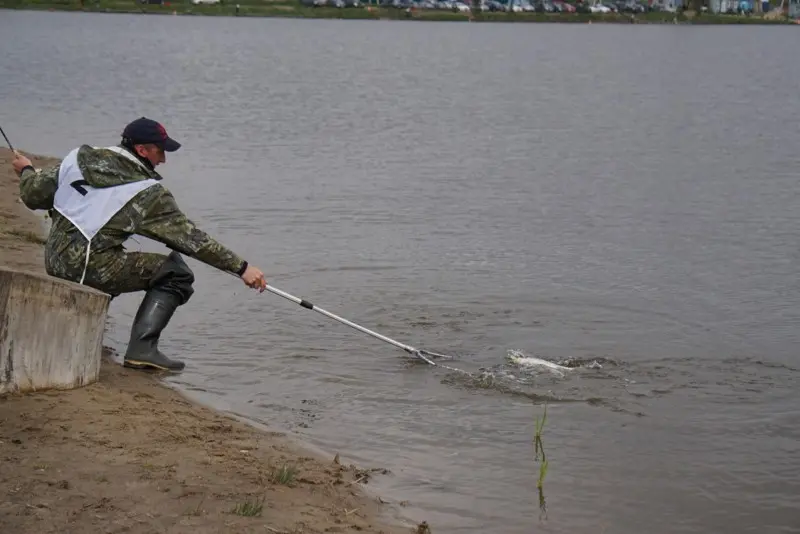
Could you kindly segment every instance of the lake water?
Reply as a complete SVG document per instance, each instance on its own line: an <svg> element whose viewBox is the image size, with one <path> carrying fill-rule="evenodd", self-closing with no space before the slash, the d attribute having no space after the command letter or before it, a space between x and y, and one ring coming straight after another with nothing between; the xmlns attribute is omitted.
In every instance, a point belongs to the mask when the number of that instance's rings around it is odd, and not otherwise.
<svg viewBox="0 0 800 534"><path fill-rule="evenodd" d="M187 360L187 370L170 381L206 403L288 431L342 460L391 470L367 485L396 504L409 522L427 520L435 533L800 533L800 283L800 227L797 29L793 27L715 27L608 25L526 25L209 18L0 11L0 121L16 147L60 157L79 143L115 144L125 123L142 115L160 119L184 147L161 168L180 205L200 226L260 267L275 286L404 343L457 356L450 364L488 376L482 384L412 360L403 351L280 298L247 290L239 281L195 261L198 291L165 333L164 350ZM107 341L122 351L141 294L114 301ZM543 436L549 467L545 481L546 515L540 511L532 437L547 400L548 416ZM564 376L520 368L506 359L510 350L554 361L585 362ZM131 249L164 250L141 238Z"/></svg>

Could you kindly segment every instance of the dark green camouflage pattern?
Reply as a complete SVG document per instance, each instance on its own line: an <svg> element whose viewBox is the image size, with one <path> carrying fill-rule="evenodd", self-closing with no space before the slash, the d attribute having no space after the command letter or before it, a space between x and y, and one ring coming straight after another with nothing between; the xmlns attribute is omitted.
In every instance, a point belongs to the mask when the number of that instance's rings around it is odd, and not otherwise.
<svg viewBox="0 0 800 534"><path fill-rule="evenodd" d="M163 254L127 252L122 244L133 235L138 234L163 243L169 248L224 271L238 273L243 266L243 259L201 230L181 211L169 190L159 183L137 194L123 209L118 212L92 240L91 253L84 283L113 295L148 289L151 279L166 258ZM57 188L59 164L36 172L30 169L23 172L20 183L20 197L27 207L36 210L49 210L52 220L52 226L45 247L45 271L52 276L79 282L84 269L86 246L86 238L65 218L53 208L54 196ZM78 153L78 163L86 181L93 187L107 187L151 178L162 179L157 173L109 150L97 149L84 145Z"/></svg>

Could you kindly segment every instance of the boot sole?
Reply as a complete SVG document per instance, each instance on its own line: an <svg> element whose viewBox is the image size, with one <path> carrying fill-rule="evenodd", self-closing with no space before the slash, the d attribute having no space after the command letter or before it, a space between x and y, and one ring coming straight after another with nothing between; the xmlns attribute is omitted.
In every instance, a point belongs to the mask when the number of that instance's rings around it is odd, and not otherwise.
<svg viewBox="0 0 800 534"><path fill-rule="evenodd" d="M136 369L153 369L165 371L173 371L171 372L179 371L183 369L183 367L179 368L171 368L162 366L149 362L140 361L136 360L124 360L124 367Z"/></svg>

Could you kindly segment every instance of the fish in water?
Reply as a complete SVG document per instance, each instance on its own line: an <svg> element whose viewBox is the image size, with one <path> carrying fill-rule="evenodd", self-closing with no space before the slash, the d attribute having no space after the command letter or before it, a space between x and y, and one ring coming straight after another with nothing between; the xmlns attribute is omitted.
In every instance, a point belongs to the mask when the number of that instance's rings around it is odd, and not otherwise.
<svg viewBox="0 0 800 534"><path fill-rule="evenodd" d="M527 356L520 351L514 350L509 350L507 354L507 359L514 364L521 367L545 367L556 372L560 372L563 376L564 372L572 370L571 368L560 365L543 359L529 356Z"/></svg>

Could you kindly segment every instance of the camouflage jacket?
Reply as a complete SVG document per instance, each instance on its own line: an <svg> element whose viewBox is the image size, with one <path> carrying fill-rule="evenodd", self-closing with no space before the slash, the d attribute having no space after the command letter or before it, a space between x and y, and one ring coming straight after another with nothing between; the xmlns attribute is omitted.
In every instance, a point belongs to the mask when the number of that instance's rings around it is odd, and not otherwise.
<svg viewBox="0 0 800 534"><path fill-rule="evenodd" d="M160 183L141 191L118 212L108 222L92 240L89 264L93 271L100 273L101 282L111 282L103 277L111 278L125 261L126 251L122 244L132 235L137 234L160 242L172 249L221 270L239 274L247 267L245 261L201 230L180 210L171 192ZM76 227L53 208L55 194L57 189L60 164L37 171L29 168L23 171L20 182L20 198L28 208L35 210L50 210L52 225L45 247L45 268L49 275L75 281L79 281L84 268L87 240ZM82 145L78 153L78 165L87 183L94 188L109 187L152 178L160 181L161 175L109 150Z"/></svg>

